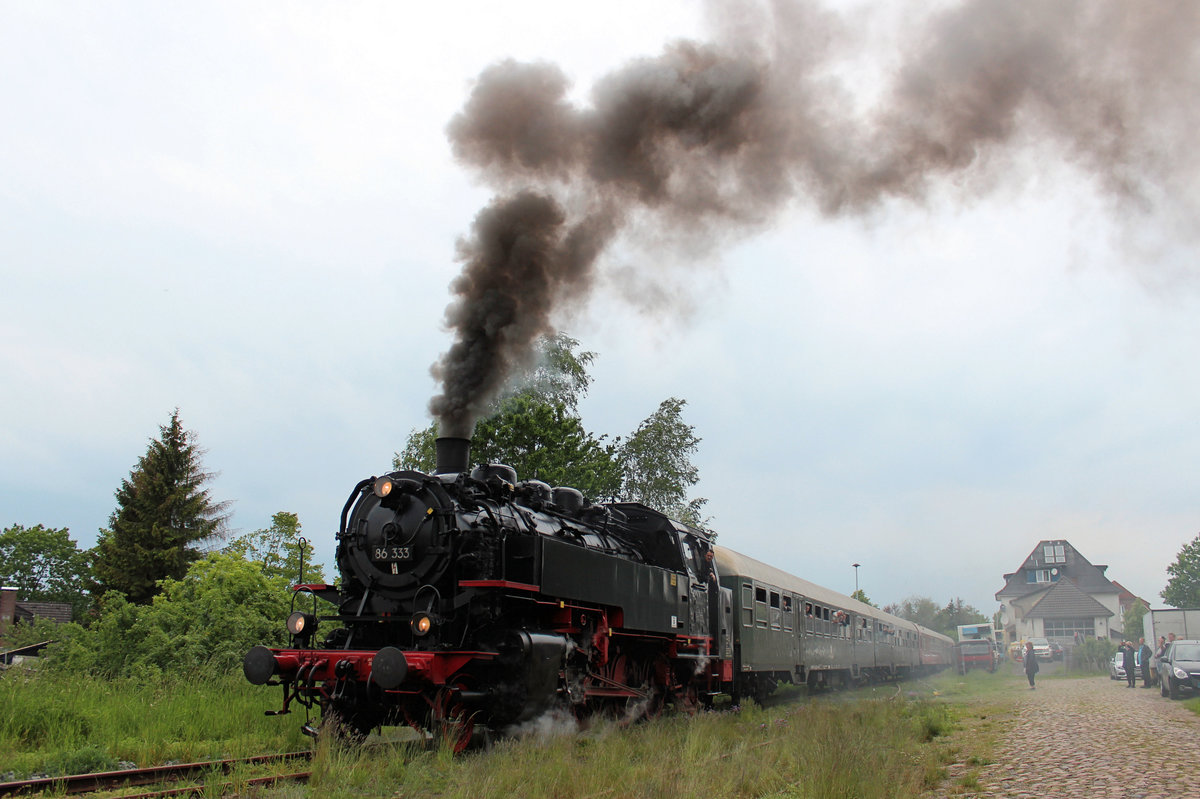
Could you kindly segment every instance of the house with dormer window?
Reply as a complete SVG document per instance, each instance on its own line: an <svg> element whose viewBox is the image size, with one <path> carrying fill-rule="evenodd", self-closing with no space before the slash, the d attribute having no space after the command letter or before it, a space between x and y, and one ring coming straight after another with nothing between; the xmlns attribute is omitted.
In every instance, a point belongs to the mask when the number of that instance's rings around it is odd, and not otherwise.
<svg viewBox="0 0 1200 799"><path fill-rule="evenodd" d="M1001 623L1008 641L1018 641L1040 636L1066 645L1087 638L1107 638L1120 633L1121 610L1119 600L1122 589L1106 577L1107 566L1092 564L1066 540L1044 540L1039 543L1016 571L1004 575L1005 586L994 595L1000 606Z"/></svg>

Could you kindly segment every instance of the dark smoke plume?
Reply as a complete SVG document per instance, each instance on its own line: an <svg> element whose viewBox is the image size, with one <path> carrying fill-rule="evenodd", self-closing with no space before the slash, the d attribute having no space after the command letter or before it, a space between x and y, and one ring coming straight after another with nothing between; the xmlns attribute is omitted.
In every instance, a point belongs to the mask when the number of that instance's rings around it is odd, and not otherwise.
<svg viewBox="0 0 1200 799"><path fill-rule="evenodd" d="M1013 169L1019 151L1070 162L1094 177L1101 190L1125 208L1193 212L1197 160L1191 140L1200 120L1200 3L1184 0L1143 3L1121 0L1061 0L1043 3L972 0L918 18L916 5L894 55L897 67L874 104L859 109L854 92L837 71L840 56L860 49L861 35L854 23L811 2L710 2L713 42L674 42L659 57L636 60L596 83L588 107L568 101L569 81L556 65L503 62L486 69L448 130L455 154L500 193L477 217L457 256L465 264L446 317L456 341L432 369L443 390L430 404L444 434L469 435L475 418L528 357L537 337L552 332L556 315L585 300L604 248L634 220L658 227L675 240L707 241L760 228L792 201L809 202L828 215L867 213L891 197L920 202L948 175L985 189Z"/></svg>

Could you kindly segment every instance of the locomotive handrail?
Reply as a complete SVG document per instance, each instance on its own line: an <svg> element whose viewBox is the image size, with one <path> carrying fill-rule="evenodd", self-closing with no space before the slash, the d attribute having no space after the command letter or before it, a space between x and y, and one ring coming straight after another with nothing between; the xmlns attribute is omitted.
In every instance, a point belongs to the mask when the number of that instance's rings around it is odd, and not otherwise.
<svg viewBox="0 0 1200 799"><path fill-rule="evenodd" d="M363 480L358 483L352 491L342 510L339 533L339 538L345 537L347 533L346 528L348 515L351 508L364 488L369 485L373 484L375 477L371 477Z"/></svg>

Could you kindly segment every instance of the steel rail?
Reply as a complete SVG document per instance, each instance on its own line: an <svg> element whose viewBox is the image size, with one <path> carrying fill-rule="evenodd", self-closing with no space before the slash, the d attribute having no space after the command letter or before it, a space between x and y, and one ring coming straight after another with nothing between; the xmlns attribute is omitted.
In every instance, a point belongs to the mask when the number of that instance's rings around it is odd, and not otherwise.
<svg viewBox="0 0 1200 799"><path fill-rule="evenodd" d="M276 775L247 779L238 783L224 782L215 786L208 784L198 784L189 786L139 794L123 795L118 799L167 799L171 797L194 796L206 795L212 787L220 788L219 795L225 795L231 792L233 788L243 786L270 786L280 782L289 781L300 782L307 781L311 776L311 772L296 772L288 774Z"/></svg>
<svg viewBox="0 0 1200 799"><path fill-rule="evenodd" d="M283 754L264 755L247 758L181 764L87 774L40 778L28 780L0 783L0 796L17 795L42 791L70 794L78 794L129 786L148 785L218 771L228 775L236 766L259 765L294 760L311 759L312 752L295 752Z"/></svg>

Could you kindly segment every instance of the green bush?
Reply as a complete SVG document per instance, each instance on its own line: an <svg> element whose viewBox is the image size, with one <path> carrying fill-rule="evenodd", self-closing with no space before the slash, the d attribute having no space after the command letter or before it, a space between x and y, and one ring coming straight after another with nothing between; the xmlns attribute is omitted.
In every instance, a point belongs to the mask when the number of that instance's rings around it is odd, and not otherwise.
<svg viewBox="0 0 1200 799"><path fill-rule="evenodd" d="M1117 646L1116 642L1110 639L1090 638L1075 647L1072 653L1072 669L1082 671L1106 670L1108 661L1110 661L1116 652Z"/></svg>
<svg viewBox="0 0 1200 799"><path fill-rule="evenodd" d="M260 564L230 554L212 553L192 566L182 580L163 580L161 593L148 605L133 605L119 592L107 592L100 601L98 615L89 628L68 624L53 630L57 641L45 650L47 668L73 674L86 673L109 677L126 676L149 680L161 675L188 675L200 669L224 671L237 670L246 651L256 645L282 646L287 643L284 625L291 599L285 579L265 575Z"/></svg>

